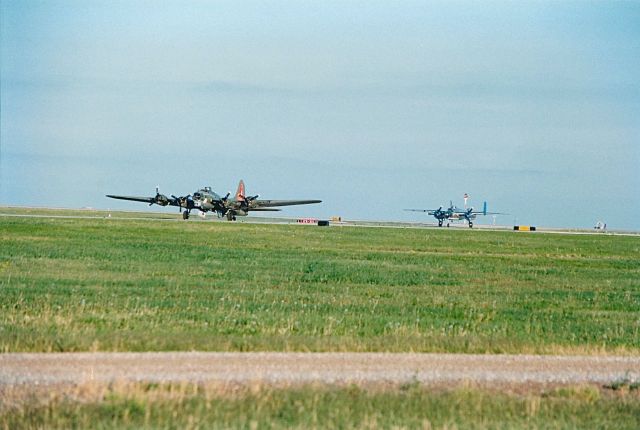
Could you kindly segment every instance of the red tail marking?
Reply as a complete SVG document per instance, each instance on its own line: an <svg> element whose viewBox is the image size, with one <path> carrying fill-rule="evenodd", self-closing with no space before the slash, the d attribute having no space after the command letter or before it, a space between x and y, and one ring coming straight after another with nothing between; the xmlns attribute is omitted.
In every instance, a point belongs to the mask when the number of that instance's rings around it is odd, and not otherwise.
<svg viewBox="0 0 640 430"><path fill-rule="evenodd" d="M245 199L245 186L243 180L240 180L236 193L235 198L238 201L244 201Z"/></svg>

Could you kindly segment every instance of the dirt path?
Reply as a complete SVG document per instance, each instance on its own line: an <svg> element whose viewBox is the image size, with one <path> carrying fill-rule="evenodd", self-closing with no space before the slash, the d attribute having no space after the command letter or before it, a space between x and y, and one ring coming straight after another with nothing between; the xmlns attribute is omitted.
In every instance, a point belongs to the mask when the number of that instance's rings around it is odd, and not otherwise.
<svg viewBox="0 0 640 430"><path fill-rule="evenodd" d="M319 353L225 353L194 352L163 352L159 353L34 353L0 354L0 389L21 386L40 386L105 382L184 382L197 383L293 385L307 383L353 384L403 383L417 381L427 384L466 382L517 385L536 384L573 384L590 383L605 384L623 380L640 381L640 357L594 356L475 355L455 354Z"/></svg>

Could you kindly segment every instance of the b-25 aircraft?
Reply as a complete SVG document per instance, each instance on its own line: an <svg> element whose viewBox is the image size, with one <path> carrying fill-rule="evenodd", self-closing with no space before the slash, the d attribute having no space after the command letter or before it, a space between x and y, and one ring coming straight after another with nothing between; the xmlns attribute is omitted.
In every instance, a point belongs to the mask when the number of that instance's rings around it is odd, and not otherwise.
<svg viewBox="0 0 640 430"><path fill-rule="evenodd" d="M492 212L487 212L487 201L484 202L482 211L474 211L472 207L466 209L466 201L469 196L465 194L465 208L459 208L453 205L451 201L449 208L445 209L441 206L437 209L404 209L407 211L424 212L435 217L438 221L438 226L442 227L445 220L447 221L447 227L449 227L451 221L464 221L468 222L469 229L473 227L473 220L475 220L478 215L498 215L504 213Z"/></svg>
<svg viewBox="0 0 640 430"><path fill-rule="evenodd" d="M177 197L172 194L170 198L160 193L157 187L155 197L146 197L105 195L110 198L148 203L150 207L154 204L162 206L177 206L183 215L183 219L188 219L191 211L195 209L204 214L209 211L215 212L220 218L226 216L227 220L234 221L237 216L246 216L251 211L280 211L274 207L321 203L321 200L258 200L259 195L251 196L246 196L244 183L241 179L235 195L232 199L229 192L223 198L209 187L204 187L193 193L186 196Z"/></svg>

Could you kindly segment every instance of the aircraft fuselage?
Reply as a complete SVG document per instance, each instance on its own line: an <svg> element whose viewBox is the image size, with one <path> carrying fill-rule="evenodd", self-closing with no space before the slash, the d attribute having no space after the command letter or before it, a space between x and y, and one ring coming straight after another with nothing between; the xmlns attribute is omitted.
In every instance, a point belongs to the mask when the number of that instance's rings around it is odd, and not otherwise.
<svg viewBox="0 0 640 430"><path fill-rule="evenodd" d="M209 187L205 187L193 193L194 206L200 210L209 211L214 211L219 209L222 198Z"/></svg>

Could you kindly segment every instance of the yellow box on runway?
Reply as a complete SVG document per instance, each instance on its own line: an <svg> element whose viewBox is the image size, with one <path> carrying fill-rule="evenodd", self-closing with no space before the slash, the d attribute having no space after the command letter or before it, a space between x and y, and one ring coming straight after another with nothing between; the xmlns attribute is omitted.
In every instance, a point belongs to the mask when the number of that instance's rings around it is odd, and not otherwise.
<svg viewBox="0 0 640 430"><path fill-rule="evenodd" d="M532 226L514 226L514 230L517 231L536 231L536 227Z"/></svg>

